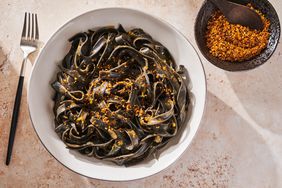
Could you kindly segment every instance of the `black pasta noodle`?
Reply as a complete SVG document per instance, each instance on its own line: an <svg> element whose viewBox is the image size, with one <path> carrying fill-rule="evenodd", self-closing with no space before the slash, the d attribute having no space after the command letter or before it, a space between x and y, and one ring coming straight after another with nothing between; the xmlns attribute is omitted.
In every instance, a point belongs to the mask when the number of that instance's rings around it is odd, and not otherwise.
<svg viewBox="0 0 282 188"><path fill-rule="evenodd" d="M189 100L188 90L183 78L184 66L178 68L168 50L141 29L135 28L127 32L120 24L117 28L109 26L77 34L70 39L71 47L62 62L56 80L52 85L56 93L54 100L55 130L68 148L76 150L83 154L104 160L111 161L119 165L125 165L134 164L156 151L167 143L178 131L183 124L186 117Z"/></svg>

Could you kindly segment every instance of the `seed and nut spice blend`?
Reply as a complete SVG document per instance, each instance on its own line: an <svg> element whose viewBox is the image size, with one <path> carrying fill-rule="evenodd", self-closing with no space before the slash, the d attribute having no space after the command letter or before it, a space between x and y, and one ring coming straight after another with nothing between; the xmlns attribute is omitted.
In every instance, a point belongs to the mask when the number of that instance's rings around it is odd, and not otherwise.
<svg viewBox="0 0 282 188"><path fill-rule="evenodd" d="M242 61L247 60L257 55L267 46L269 37L269 31L268 31L270 24L269 20L266 19L263 14L256 10L255 10L261 17L264 24L264 27L262 31L254 30L247 28L249 27L242 26L238 24L233 24L229 23L221 12L217 11L213 14L208 23L206 35L207 46L211 54L216 57L220 59L225 61L238 62ZM252 9L251 5L247 5Z"/></svg>

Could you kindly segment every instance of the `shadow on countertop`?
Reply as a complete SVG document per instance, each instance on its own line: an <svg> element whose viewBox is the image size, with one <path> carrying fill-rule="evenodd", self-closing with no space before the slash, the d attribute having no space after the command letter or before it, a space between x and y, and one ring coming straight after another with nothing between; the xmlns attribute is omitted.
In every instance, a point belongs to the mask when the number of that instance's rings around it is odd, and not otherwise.
<svg viewBox="0 0 282 188"><path fill-rule="evenodd" d="M262 128L272 132L272 133L282 135L282 115L282 76L281 72L282 68L281 57L282 59L282 46L278 44L278 47L275 53L271 59L267 63L256 69L248 71L235 73L229 72L225 72L235 93L252 119Z"/></svg>

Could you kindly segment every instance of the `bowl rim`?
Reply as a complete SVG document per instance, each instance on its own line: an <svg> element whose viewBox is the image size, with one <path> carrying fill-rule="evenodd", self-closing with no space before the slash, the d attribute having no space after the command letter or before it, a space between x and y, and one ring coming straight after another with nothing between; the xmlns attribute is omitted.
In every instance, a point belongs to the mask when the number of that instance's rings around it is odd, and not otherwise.
<svg viewBox="0 0 282 188"><path fill-rule="evenodd" d="M44 148L54 159L66 168L71 171L79 175L92 179L109 182L127 182L144 179L156 175L172 166L177 161L178 161L191 145L197 135L200 128L202 124L204 118L203 118L206 113L207 97L207 82L205 69L202 61L199 54L196 49L184 34L180 32L177 28L168 22L161 18L134 8L114 7L107 7L105 8L101 8L93 9L77 15L69 19L63 24L54 32L48 37L46 41L41 48L39 53L36 58L31 70L28 81L27 90L27 96L28 110L29 118L31 122L33 129ZM198 127L189 144L179 156L174 161L164 168L154 173L136 178L133 178L125 180L113 180L106 178L102 179L89 176L81 173L69 167L62 162L58 159L49 151L48 147L44 144L36 130L34 123L31 116L31 110L29 100L30 102L30 84L35 66L37 63L42 53L45 49L50 40L60 31L64 29L68 24L77 18L95 11L106 11L109 10L119 10L136 12L150 17L166 25L172 29L186 40L193 49L196 55L199 60L201 69L203 73L204 79L204 99L203 107L201 112L201 116Z"/></svg>
<svg viewBox="0 0 282 188"><path fill-rule="evenodd" d="M267 62L272 56L275 52L280 42L281 34L281 25L280 21L279 16L276 10L269 0L264 0L265 2L269 4L270 8L273 9L273 12L277 18L278 24L278 30L279 30L278 34L278 38L275 45L273 49L266 60L259 64L250 68L242 68L231 70L233 69L226 69L221 67L216 63L212 60L210 59L206 53L204 53L202 48L199 44L196 32L197 20L198 22L200 14L199 16L200 10L201 12L203 8L208 2L208 0L204 0L206 1L203 1L198 11L197 15L195 19L194 26L194 35L197 46L204 58L211 64L217 68L221 69L225 71L232 72L244 72L254 70L254 69L259 67ZM253 59L248 59L250 60L246 60L246 61L250 61ZM245 61L241 62L238 63L244 63ZM255 55L253 58L256 57ZM218 59L217 57L214 58ZM232 62L227 62L230 63Z"/></svg>

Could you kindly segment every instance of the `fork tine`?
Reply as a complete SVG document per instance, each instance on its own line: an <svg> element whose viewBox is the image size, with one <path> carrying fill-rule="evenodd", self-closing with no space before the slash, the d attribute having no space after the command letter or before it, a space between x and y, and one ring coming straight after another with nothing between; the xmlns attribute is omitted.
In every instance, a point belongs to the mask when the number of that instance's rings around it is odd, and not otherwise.
<svg viewBox="0 0 282 188"><path fill-rule="evenodd" d="M31 21L30 17L30 13L28 13L28 33L27 38L29 39L31 37L30 32L30 26L31 28L30 19Z"/></svg>
<svg viewBox="0 0 282 188"><path fill-rule="evenodd" d="M32 39L35 39L34 32L34 14L32 12L32 23L31 36Z"/></svg>
<svg viewBox="0 0 282 188"><path fill-rule="evenodd" d="M37 14L35 14L35 30L36 28L35 33L35 39L39 39L39 31L38 27Z"/></svg>
<svg viewBox="0 0 282 188"><path fill-rule="evenodd" d="M23 29L22 32L22 38L26 37L26 28L27 16L27 12L25 12L24 23Z"/></svg>

